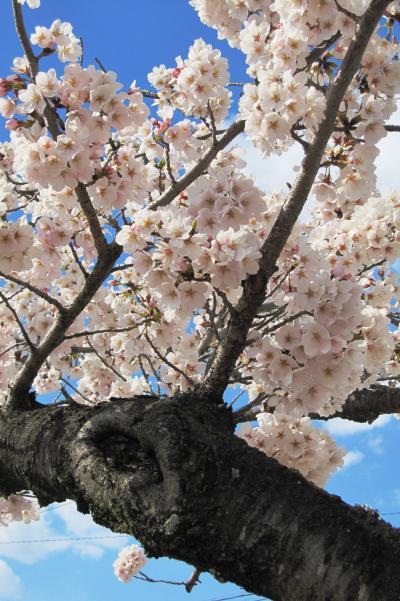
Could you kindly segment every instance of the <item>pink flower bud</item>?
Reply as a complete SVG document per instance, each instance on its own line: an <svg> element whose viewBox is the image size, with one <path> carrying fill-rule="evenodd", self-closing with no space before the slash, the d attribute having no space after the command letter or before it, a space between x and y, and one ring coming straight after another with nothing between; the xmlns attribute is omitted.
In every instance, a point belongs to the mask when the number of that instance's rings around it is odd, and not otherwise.
<svg viewBox="0 0 400 601"><path fill-rule="evenodd" d="M7 93L9 89L9 86L6 81L2 78L0 78L0 97L5 96Z"/></svg>
<svg viewBox="0 0 400 601"><path fill-rule="evenodd" d="M21 125L21 124L17 119L13 118L11 119L9 119L6 123L6 128L10 131L14 131L18 129Z"/></svg>

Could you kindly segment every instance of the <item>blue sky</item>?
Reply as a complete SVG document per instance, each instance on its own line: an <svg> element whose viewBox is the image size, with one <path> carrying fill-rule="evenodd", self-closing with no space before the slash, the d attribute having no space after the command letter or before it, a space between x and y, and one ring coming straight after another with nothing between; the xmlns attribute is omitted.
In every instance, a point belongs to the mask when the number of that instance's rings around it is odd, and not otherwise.
<svg viewBox="0 0 400 601"><path fill-rule="evenodd" d="M7 528L0 528L0 601L18 600L31 601L71 601L88 601L94 598L99 601L138 599L143 601L192 599L196 601L212 601L244 592L230 584L222 585L209 576L201 577L202 583L189 596L182 588L134 581L129 585L120 584L113 575L112 562L120 548L134 541L130 538L85 539L112 534L94 525L89 517L78 514L72 501L59 507L53 506L43 511L41 521L30 525L15 524ZM154 66L162 63L172 67L177 55L186 56L188 48L195 38L202 37L222 50L230 62L232 81L245 78L244 64L239 53L218 40L214 32L202 25L186 0L115 0L111 2L104 0L42 0L42 8L35 11L25 10L29 32L36 24L49 25L56 18L72 22L76 34L84 39L85 64L93 63L97 55L107 68L117 72L119 81L128 86L135 79L139 85L148 87L146 75ZM337 420L326 427L348 451L347 465L331 479L327 489L352 503L369 504L384 513L400 512L400 481L396 479L400 429L400 422L394 418L383 418L372 426L362 426ZM265 160L245 142L249 171L254 173L260 185L271 190L278 189L293 178L293 166L301 156L298 149L293 149L285 156ZM2 0L0 7L0 31L1 35L0 76L8 76L13 57L22 54L12 25L11 0ZM378 161L378 177L384 192L396 188L396 160L398 145L396 138L390 137L381 143L382 154ZM190 566L170 560L150 560L146 571L151 577L175 580L186 580L192 571ZM385 518L400 527L400 513ZM15 543L23 540L51 540L46 543ZM86 540L61 542L53 539L79 538ZM4 132L0 132L0 140L6 137Z"/></svg>

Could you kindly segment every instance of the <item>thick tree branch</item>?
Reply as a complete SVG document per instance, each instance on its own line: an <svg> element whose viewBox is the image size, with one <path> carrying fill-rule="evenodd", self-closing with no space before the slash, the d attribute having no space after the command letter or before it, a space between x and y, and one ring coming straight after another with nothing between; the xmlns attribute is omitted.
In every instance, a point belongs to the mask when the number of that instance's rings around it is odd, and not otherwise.
<svg viewBox="0 0 400 601"><path fill-rule="evenodd" d="M8 406L21 409L30 408L26 401L32 383L44 362L53 351L64 339L65 333L79 315L83 311L107 277L112 267L121 254L122 248L116 244L109 245L99 258L95 267L88 277L72 304L56 316L53 324L42 341L30 355L10 386Z"/></svg>
<svg viewBox="0 0 400 601"><path fill-rule="evenodd" d="M33 82L34 82L39 71L39 59L35 55L33 51L26 31L22 11L22 5L16 0L12 0L12 3L16 30L22 47L27 58L29 65ZM50 101L45 99L46 106L44 110L44 117L49 130L54 139L56 139L58 135L62 133L59 129L58 122L59 117L55 108L51 106Z"/></svg>
<svg viewBox="0 0 400 601"><path fill-rule="evenodd" d="M108 244L101 227L98 216L94 208L86 188L84 184L79 183L76 189L77 197L78 202L88 222L97 252L99 256L107 250Z"/></svg>
<svg viewBox="0 0 400 601"><path fill-rule="evenodd" d="M39 70L38 67L38 60L35 55L32 49L26 30L23 17L22 10L22 5L16 0L12 0L13 11L16 30L22 47L29 64L32 79L35 80L37 74Z"/></svg>
<svg viewBox="0 0 400 601"><path fill-rule="evenodd" d="M377 384L368 389L357 390L349 396L343 406L343 409L330 416L322 416L315 414L310 415L313 419L328 420L339 417L341 418L364 423L366 422L371 423L377 419L380 415L389 414L400 413L400 388Z"/></svg>
<svg viewBox="0 0 400 601"><path fill-rule="evenodd" d="M248 445L236 436L229 411L199 396L188 394L174 398L136 397L130 400L118 399L95 408L79 407L75 404L37 409L30 412L0 411L0 472L1 492L6 495L21 489L32 490L43 504L73 498L81 511L90 511L97 522L119 532L132 534L141 541L150 556L166 556L188 562L201 571L209 571L254 593L279 601L397 601L400 597L400 532L361 507L352 507L308 482L297 471L287 469Z"/></svg>
<svg viewBox="0 0 400 601"><path fill-rule="evenodd" d="M372 0L369 7L360 20L354 38L349 46L338 73L327 94L325 114L303 160L299 174L291 191L262 247L258 273L247 278L244 282L244 291L231 317L226 338L218 350L216 358L205 381L205 387L220 396L225 389L236 361L245 346L248 332L263 301L267 284L276 269L276 263L308 197L313 183L320 167L321 159L334 127L341 101L358 68L367 45L386 7L390 4L390 0Z"/></svg>
<svg viewBox="0 0 400 601"><path fill-rule="evenodd" d="M202 156L197 163L178 180L172 185L155 201L149 204L147 208L151 210L166 206L170 203L205 171L220 151L224 149L231 141L244 131L244 121L240 120L233 123L225 132L217 142L212 144Z"/></svg>

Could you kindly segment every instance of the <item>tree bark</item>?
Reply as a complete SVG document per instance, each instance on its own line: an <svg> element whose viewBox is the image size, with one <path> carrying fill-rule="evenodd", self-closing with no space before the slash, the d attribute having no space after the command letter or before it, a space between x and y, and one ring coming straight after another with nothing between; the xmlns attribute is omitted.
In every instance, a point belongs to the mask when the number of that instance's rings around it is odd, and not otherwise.
<svg viewBox="0 0 400 601"><path fill-rule="evenodd" d="M367 388L356 390L347 398L340 411L330 416L321 416L316 413L310 414L311 419L329 420L338 417L363 423L367 422L371 423L377 419L380 415L400 414L400 388L378 384L374 384L371 388Z"/></svg>
<svg viewBox="0 0 400 601"><path fill-rule="evenodd" d="M192 393L171 398L141 397L114 400L95 408L77 406L39 407L26 411L4 409L0 415L0 487L3 495L23 489L33 490L43 505L68 498L76 500L80 511L90 511L96 521L114 531L132 534L141 541L150 556L166 556L191 563L202 571L209 571L258 595L264 595L276 601L397 601L400 597L400 532L361 507L352 507L308 482L296 471L281 466L235 436L232 415L224 405Z"/></svg>

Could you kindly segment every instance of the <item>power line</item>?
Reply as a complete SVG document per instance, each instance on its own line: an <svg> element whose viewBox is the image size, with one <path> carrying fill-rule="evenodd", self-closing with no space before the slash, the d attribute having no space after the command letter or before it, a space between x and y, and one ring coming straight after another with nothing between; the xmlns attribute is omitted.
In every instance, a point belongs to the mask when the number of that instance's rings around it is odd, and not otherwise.
<svg viewBox="0 0 400 601"><path fill-rule="evenodd" d="M115 535L108 535L88 537L68 537L48 539L21 540L14 540L0 541L0 545L19 544L35 544L53 542L70 542L85 541L98 540L109 539L128 538L130 535L119 534Z"/></svg>
<svg viewBox="0 0 400 601"><path fill-rule="evenodd" d="M216 598L205 600L206 601L228 601L235 600L240 598L249 597L254 597L255 595L251 593L245 593L241 594L233 596L221 598ZM259 600L254 600L257 601Z"/></svg>

